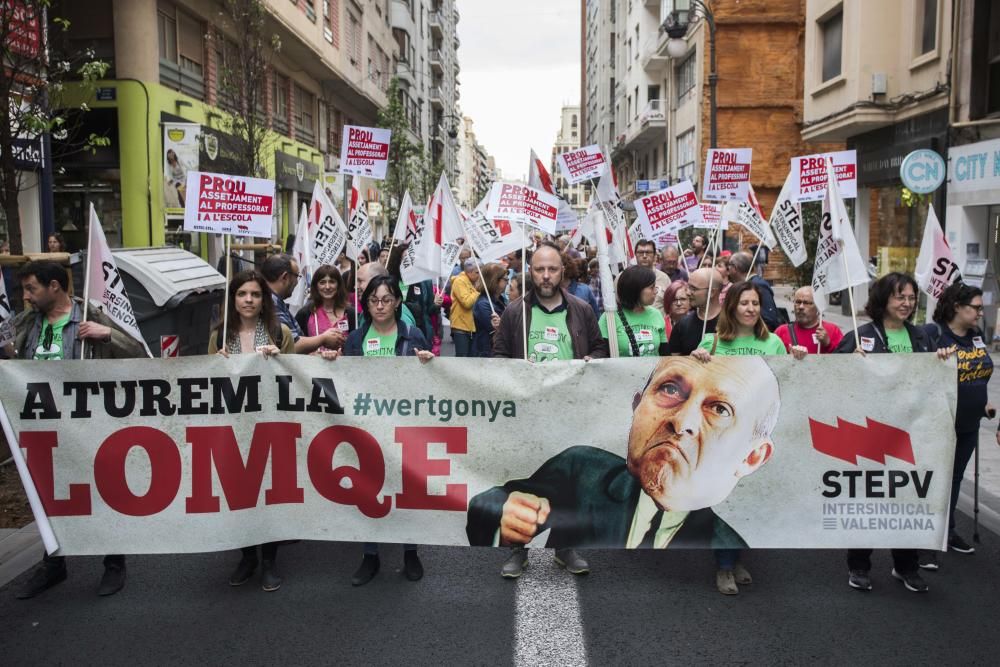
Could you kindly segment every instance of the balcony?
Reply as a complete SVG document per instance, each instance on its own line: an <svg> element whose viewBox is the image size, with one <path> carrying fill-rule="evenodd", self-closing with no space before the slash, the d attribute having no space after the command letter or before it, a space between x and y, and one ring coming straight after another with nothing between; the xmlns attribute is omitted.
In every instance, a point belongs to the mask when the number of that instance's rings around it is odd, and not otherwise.
<svg viewBox="0 0 1000 667"><path fill-rule="evenodd" d="M432 86L429 92L429 99L432 106L440 109L444 109L444 97L442 89L440 85Z"/></svg>
<svg viewBox="0 0 1000 667"><path fill-rule="evenodd" d="M666 71L669 65L670 60L666 53L665 45L669 38L665 32L658 31L657 34L647 40L643 46L641 51L640 58L644 71L650 74L657 74Z"/></svg>
<svg viewBox="0 0 1000 667"><path fill-rule="evenodd" d="M433 11L428 16L428 21L432 37L438 39L443 39L444 34L443 31L443 19L439 11Z"/></svg>
<svg viewBox="0 0 1000 667"><path fill-rule="evenodd" d="M432 72L436 75L442 75L444 70L444 62L442 53L440 49L431 49L429 55L429 61Z"/></svg>
<svg viewBox="0 0 1000 667"><path fill-rule="evenodd" d="M414 74L409 63L403 60L396 61L395 73L401 85L407 88L416 85Z"/></svg>
<svg viewBox="0 0 1000 667"><path fill-rule="evenodd" d="M646 106L636 119L629 124L624 143L624 147L631 151L645 148L654 143L658 144L665 141L667 100L662 99L649 100Z"/></svg>

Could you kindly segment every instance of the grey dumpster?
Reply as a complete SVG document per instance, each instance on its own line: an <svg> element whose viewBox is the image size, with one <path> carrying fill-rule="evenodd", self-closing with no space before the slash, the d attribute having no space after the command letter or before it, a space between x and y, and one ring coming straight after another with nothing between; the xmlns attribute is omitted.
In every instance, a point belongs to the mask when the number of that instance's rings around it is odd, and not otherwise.
<svg viewBox="0 0 1000 667"><path fill-rule="evenodd" d="M183 249L172 247L117 249L112 251L125 285L142 334L154 356L185 356L206 354L210 329L219 316L225 285L225 277L199 257Z"/></svg>

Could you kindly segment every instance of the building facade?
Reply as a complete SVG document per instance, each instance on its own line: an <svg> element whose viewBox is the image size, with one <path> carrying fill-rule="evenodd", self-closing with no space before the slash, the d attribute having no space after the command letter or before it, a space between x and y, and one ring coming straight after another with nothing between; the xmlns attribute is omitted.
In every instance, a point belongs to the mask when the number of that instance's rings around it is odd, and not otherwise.
<svg viewBox="0 0 1000 667"><path fill-rule="evenodd" d="M229 133L227 119L240 105L223 83L223 69L239 67L232 59L239 28L223 18L218 3L207 0L95 0L86 4L61 0L52 12L71 21L67 38L80 48L90 48L112 68L85 101L91 110L81 116L81 131L108 137L110 144L91 153L53 150L58 169L54 188L55 224L75 249L85 245L88 203L93 201L112 246L182 245L209 258L213 239L201 234L184 234L179 213L183 206L183 172L192 168L226 173L243 140ZM387 105L387 92L397 54L390 24L390 0L267 0L264 33L281 41L265 72L257 114L268 130L262 153L266 176L277 182L277 212L271 240L281 243L294 227L300 204L309 200L315 182L338 167L343 125L376 125L378 111ZM188 159L177 160L179 143L188 143ZM340 200L343 178L331 187ZM366 191L375 196L374 183L365 183Z"/></svg>
<svg viewBox="0 0 1000 667"><path fill-rule="evenodd" d="M493 159L477 139L472 118L463 116L458 149L458 174L456 179L451 182L456 193L456 202L468 212L476 207L488 191L495 179L492 165Z"/></svg>
<svg viewBox="0 0 1000 667"><path fill-rule="evenodd" d="M587 206L587 194L584 182L571 186L563 176L557 162L557 155L579 148L581 132L580 111L580 106L563 106L561 112L561 118L560 129L553 146L549 170L557 191L572 207L578 215L585 214Z"/></svg>

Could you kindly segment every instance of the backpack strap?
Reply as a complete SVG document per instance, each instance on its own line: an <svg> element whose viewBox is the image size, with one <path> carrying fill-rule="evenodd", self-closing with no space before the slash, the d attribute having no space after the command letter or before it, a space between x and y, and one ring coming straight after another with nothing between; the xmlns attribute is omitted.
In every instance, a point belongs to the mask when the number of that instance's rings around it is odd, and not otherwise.
<svg viewBox="0 0 1000 667"><path fill-rule="evenodd" d="M619 307L618 315L622 323L632 351L632 356L636 357L640 356L639 349L634 333L630 324L626 319L623 308Z"/></svg>

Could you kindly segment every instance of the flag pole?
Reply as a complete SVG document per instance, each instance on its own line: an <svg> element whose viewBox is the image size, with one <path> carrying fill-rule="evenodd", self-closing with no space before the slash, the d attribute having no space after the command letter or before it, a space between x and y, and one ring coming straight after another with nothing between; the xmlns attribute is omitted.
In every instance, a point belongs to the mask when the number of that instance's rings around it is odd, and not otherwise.
<svg viewBox="0 0 1000 667"><path fill-rule="evenodd" d="M521 282L524 287L521 294L522 308L523 346L524 359L528 361L528 340L526 300L528 279L525 279ZM526 237L525 229L527 225L522 223L521 227L522 231L521 238L522 277L528 269L526 265Z"/></svg>
<svg viewBox="0 0 1000 667"><path fill-rule="evenodd" d="M709 267L710 271L710 276L706 298L705 310L702 329L702 341L707 333L707 325L708 315L710 310L712 297L712 291L714 280L714 276L716 272L715 263L717 256L717 247L715 243L712 243L712 261ZM708 255L707 249L703 257ZM720 222L719 228L722 227Z"/></svg>
<svg viewBox="0 0 1000 667"><path fill-rule="evenodd" d="M90 264L93 260L92 247L93 232L92 227L96 218L96 213L92 202L90 202L88 229L87 254L87 271L85 275L83 300L84 302L82 320L86 322L89 310ZM81 339L80 359L86 359L85 355L86 339Z"/></svg>
<svg viewBox="0 0 1000 667"><path fill-rule="evenodd" d="M846 252L844 252L844 245L842 241L838 241L838 245L843 262L846 281L848 285L847 289L851 313L853 329L856 343L860 340L858 337L858 328L854 298L853 293L853 286L851 282ZM850 224L846 220L844 224Z"/></svg>
<svg viewBox="0 0 1000 667"><path fill-rule="evenodd" d="M763 240L759 240L754 254L751 261L745 280L749 280L752 273L759 254L760 249L763 244Z"/></svg>
<svg viewBox="0 0 1000 667"><path fill-rule="evenodd" d="M611 274L606 233L606 220L604 229L595 229L594 233L597 246L597 253L602 286L602 299L605 321L608 334L609 349L610 357L615 358L620 357L617 339L617 329L615 325L615 320L617 299L608 299L607 295L616 297L614 280Z"/></svg>
<svg viewBox="0 0 1000 667"><path fill-rule="evenodd" d="M485 278L482 271L481 263L478 261L476 261L476 265L482 282L483 287L483 291L486 296L491 309L492 314L496 316L496 311L490 295L486 287ZM465 247L465 242L462 247Z"/></svg>
<svg viewBox="0 0 1000 667"><path fill-rule="evenodd" d="M228 310L229 289L231 278L231 236L228 234L224 234L224 252L226 273L224 291L223 314L223 320L222 343L224 349L227 344L228 328Z"/></svg>

